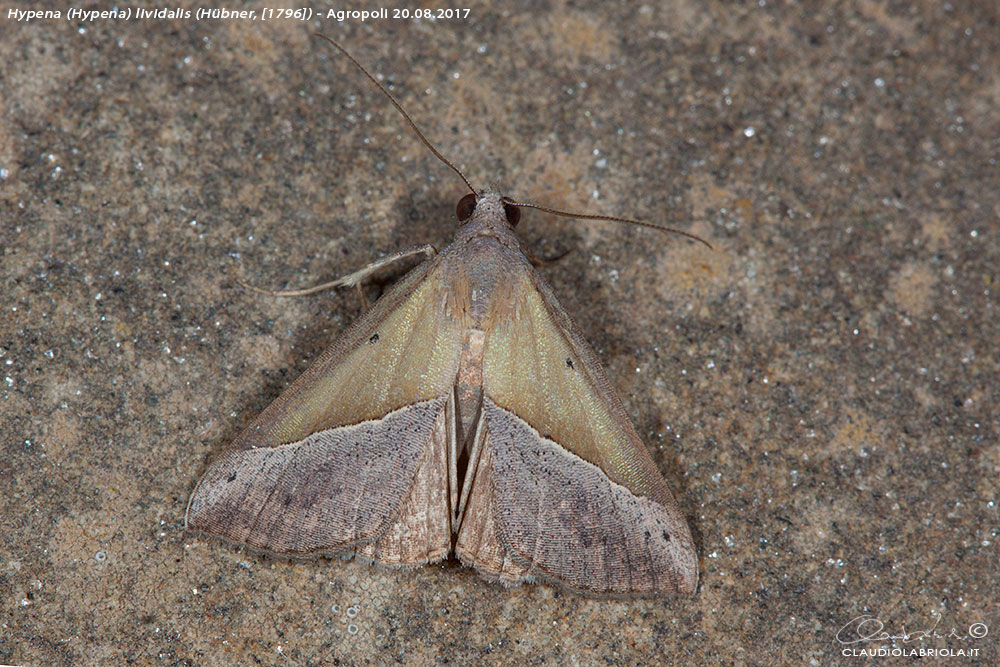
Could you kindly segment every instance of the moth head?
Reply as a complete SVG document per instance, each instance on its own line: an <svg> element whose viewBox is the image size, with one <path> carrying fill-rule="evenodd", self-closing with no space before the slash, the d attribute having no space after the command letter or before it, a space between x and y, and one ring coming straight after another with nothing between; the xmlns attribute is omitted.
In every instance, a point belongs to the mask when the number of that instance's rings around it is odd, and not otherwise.
<svg viewBox="0 0 1000 667"><path fill-rule="evenodd" d="M460 222L464 224L470 220L475 210L479 198L478 194L471 193L462 197L457 204L456 209L456 214ZM502 201L505 214L507 221L512 227L516 226L520 218L520 208L515 204Z"/></svg>

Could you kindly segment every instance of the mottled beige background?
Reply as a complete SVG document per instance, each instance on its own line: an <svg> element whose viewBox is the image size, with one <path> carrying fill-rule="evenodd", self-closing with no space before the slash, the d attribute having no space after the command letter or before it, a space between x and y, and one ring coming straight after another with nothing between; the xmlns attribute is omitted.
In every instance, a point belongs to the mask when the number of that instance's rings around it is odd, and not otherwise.
<svg viewBox="0 0 1000 667"><path fill-rule="evenodd" d="M3 269L0 307L0 663L32 665L592 664L821 664L844 660L837 630L863 613L882 620L892 635L932 627L955 636L894 645L980 651L971 662L997 662L1000 372L998 358L1000 12L989 2L736 3L690 0L664 3L543 2L474 4L468 20L344 22L170 20L18 23L0 16L0 243ZM242 290L237 277L265 287L300 286L335 277L409 243L448 243L462 186L418 144L384 100L332 49L309 35L316 28L335 35L387 81L429 136L479 184L498 180L514 197L677 225L710 239L716 251L652 232L525 213L522 236L537 256L570 255L543 271L595 347L690 520L701 557L701 586L695 599L613 602L586 600L540 585L505 591L453 563L394 573L343 562L277 563L183 534L184 505L206 462L359 313L351 292L280 301ZM973 622L987 625L987 637L969 635Z"/></svg>

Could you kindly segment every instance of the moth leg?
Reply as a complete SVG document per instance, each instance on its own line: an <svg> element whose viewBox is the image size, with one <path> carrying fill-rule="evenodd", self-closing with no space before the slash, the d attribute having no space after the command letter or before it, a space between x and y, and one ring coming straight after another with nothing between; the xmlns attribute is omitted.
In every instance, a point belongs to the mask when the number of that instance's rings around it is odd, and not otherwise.
<svg viewBox="0 0 1000 667"><path fill-rule="evenodd" d="M429 244L413 246L397 251L371 263L359 270L335 280L308 288L296 290L284 290L278 291L268 290L251 285L239 280L236 281L244 287L256 292L271 296L304 296L340 286L354 287L359 285L367 277L384 267L406 258L416 255L423 254L429 259L437 254L436 248Z"/></svg>
<svg viewBox="0 0 1000 667"><path fill-rule="evenodd" d="M362 306L362 312L367 311L369 307L368 301L362 288L360 284L356 284L355 288L360 299Z"/></svg>

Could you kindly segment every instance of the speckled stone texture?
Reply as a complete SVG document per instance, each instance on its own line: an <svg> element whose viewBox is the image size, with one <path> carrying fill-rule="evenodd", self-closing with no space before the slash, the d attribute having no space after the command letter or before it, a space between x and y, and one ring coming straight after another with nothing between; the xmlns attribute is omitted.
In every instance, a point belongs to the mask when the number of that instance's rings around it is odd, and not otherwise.
<svg viewBox="0 0 1000 667"><path fill-rule="evenodd" d="M22 23L0 16L0 595L0 663L17 665L734 664L872 664L843 652L882 648L978 651L955 664L996 664L1000 623L998 271L1000 264L1000 12L990 2L741 3L687 0L668 3L476 3L467 20L412 21L54 20ZM288 300L261 296L238 286L297 287L337 277L410 243L447 244L463 185L421 146L387 102L313 31L329 31L386 81L425 132L479 185L496 180L513 196L561 207L663 222L703 235L716 249L651 231L525 212L519 230L535 256L569 255L542 271L597 351L692 526L702 569L699 593L692 599L609 601L583 599L543 585L504 590L454 563L389 572L351 562L278 562L184 534L184 505L207 462L360 312L358 296L346 291ZM859 616L895 635L935 628L939 637L856 642ZM389 270L367 289L371 298L400 274Z"/></svg>

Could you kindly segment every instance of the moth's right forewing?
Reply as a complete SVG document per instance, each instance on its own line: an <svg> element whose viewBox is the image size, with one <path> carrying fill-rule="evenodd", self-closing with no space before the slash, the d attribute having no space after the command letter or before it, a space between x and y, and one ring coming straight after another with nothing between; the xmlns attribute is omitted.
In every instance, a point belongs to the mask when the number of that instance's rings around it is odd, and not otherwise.
<svg viewBox="0 0 1000 667"><path fill-rule="evenodd" d="M483 367L485 437L480 458L472 474L472 490L455 548L460 558L487 576L509 583L537 578L558 582L576 591L605 596L644 596L694 592L697 582L697 558L687 523L590 348L544 282L529 268L522 277L511 276L508 302L497 302L495 319L486 339Z"/></svg>
<svg viewBox="0 0 1000 667"><path fill-rule="evenodd" d="M447 450L448 398L453 391L462 341L461 324L453 313L435 260L416 267L346 331L299 379L262 412L209 468L192 494L186 518L187 527L280 554L356 553L389 564L415 564L445 557L450 547Z"/></svg>

